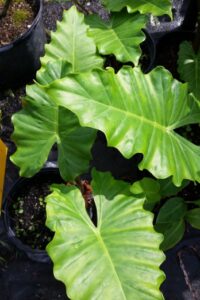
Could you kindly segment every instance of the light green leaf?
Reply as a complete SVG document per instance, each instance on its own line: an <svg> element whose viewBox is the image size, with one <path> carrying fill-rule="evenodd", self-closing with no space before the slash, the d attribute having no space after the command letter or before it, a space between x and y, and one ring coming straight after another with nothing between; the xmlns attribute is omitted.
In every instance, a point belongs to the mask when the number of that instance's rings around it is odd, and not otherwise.
<svg viewBox="0 0 200 300"><path fill-rule="evenodd" d="M127 7L128 12L131 13L137 11L138 11L142 14L148 14L150 13L156 16L167 14L172 17L171 8L171 1L169 0L148 0L150 1L144 0L102 0L103 3L109 10L114 11L120 11L122 8Z"/></svg>
<svg viewBox="0 0 200 300"><path fill-rule="evenodd" d="M82 173L88 170L91 157L90 151L96 136L96 131L92 129L80 127L77 117L67 109L53 105L51 100L37 84L27 87L27 101L24 108L13 116L12 120L15 128L14 133L12 137L17 146L17 150L11 159L16 165L20 167L20 176L31 177L40 170L47 159L50 151L55 142L58 144L58 163L61 175L66 180L71 180Z"/></svg>
<svg viewBox="0 0 200 300"><path fill-rule="evenodd" d="M48 62L43 71L38 71L37 74L37 80L39 84L43 85L47 85L52 82L58 79L66 77L69 73L72 73L72 65L65 61L61 59L57 59L59 60Z"/></svg>
<svg viewBox="0 0 200 300"><path fill-rule="evenodd" d="M182 238L184 234L185 230L185 225L184 218L187 211L187 207L183 199L181 198L175 197L170 199L164 204L160 210L156 220L155 228L156 230L164 235L164 240L162 244L161 245L161 249L165 251L175 246Z"/></svg>
<svg viewBox="0 0 200 300"><path fill-rule="evenodd" d="M185 218L188 223L193 227L197 229L200 229L200 208L194 208L196 209L189 210L186 215Z"/></svg>
<svg viewBox="0 0 200 300"><path fill-rule="evenodd" d="M17 150L11 159L16 165L20 167L20 176L31 177L40 170L47 159L50 151L55 142L58 144L58 163L61 176L66 180L73 180L75 177L88 170L91 157L90 151L97 133L89 128L82 128L73 113L63 108L58 108L51 106L42 106L40 107L28 104L25 108L14 116L13 121L15 127L15 131L13 135L13 139L17 146Z"/></svg>
<svg viewBox="0 0 200 300"><path fill-rule="evenodd" d="M61 22L57 22L57 28L56 32L51 32L51 42L45 46L45 56L41 58L41 62L42 66L38 73L43 72L46 66L49 61L55 61L59 59L66 61L72 65L72 72L80 72L84 71L89 70L96 67L102 67L103 62L102 58L96 55L96 47L94 42L92 38L88 37L87 32L88 26L85 25L84 20L84 16L82 13L78 12L75 6L72 6L68 11L63 12L63 19Z"/></svg>
<svg viewBox="0 0 200 300"><path fill-rule="evenodd" d="M119 62L132 62L137 65L141 52L139 45L145 38L145 34L140 30L145 27L146 17L137 13L131 15L124 11L120 13L113 13L109 21L104 21L99 17L95 15L92 15L87 18L86 21L90 26L89 31L89 35L94 39L100 53L104 55L110 54L114 54Z"/></svg>
<svg viewBox="0 0 200 300"><path fill-rule="evenodd" d="M154 179L145 177L142 180L134 182L130 188L130 191L135 195L139 195L144 194L146 199L144 204L144 208L147 210L148 210L152 211L155 205L155 204L159 202L161 198L160 191L160 185L158 181Z"/></svg>
<svg viewBox="0 0 200 300"><path fill-rule="evenodd" d="M193 105L193 98L188 97L187 84L183 84L172 78L171 74L162 67L158 67L148 74L143 74L139 68L123 67L116 75L111 68L105 71L98 70L83 74L76 75L72 75L57 81L51 85L43 88L57 104L65 107L74 112L78 117L81 125L91 127L103 131L107 137L108 145L115 147L128 159L137 153L145 154L139 166L140 170L147 169L156 177L162 179L173 176L173 181L175 185L180 186L183 179L188 179L200 182L200 147L193 144L175 132L175 129L193 122L199 122L200 114L200 107Z"/></svg>
<svg viewBox="0 0 200 300"><path fill-rule="evenodd" d="M189 83L189 89L191 93L192 91L196 98L200 101L200 87L199 89L200 83L200 52L196 53L194 51L191 43L187 41L185 41L180 45L178 64L178 70L180 74L182 80Z"/></svg>
<svg viewBox="0 0 200 300"><path fill-rule="evenodd" d="M47 204L47 225L51 230L55 231L55 235L53 239L46 248L54 264L54 275L66 285L69 298L73 300L91 300L95 299L102 300L120 300L124 299L137 300L149 300L164 299L159 289L159 287L165 277L159 269L160 264L164 261L164 256L159 249L159 245L163 238L154 231L152 224L152 216L149 212L144 211L142 207L144 199L136 199L129 193L129 185L123 182L115 181L110 174L93 172L93 180L92 184L94 197L97 209L98 223L96 228L87 215L85 208L85 203L79 190L75 188L63 186L62 187L56 186L53 188L54 192L46 198Z"/></svg>

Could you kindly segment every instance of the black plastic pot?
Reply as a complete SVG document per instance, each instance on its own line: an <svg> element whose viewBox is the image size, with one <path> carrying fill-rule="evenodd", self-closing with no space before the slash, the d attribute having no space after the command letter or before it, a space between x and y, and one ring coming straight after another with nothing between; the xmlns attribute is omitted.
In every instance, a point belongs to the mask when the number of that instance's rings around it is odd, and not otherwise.
<svg viewBox="0 0 200 300"><path fill-rule="evenodd" d="M169 16L165 15L160 17L156 17L150 16L149 22L147 26L147 30L150 35L156 40L168 33L176 31L192 31L194 30L197 16L197 5L195 0L172 0L172 6L173 20L170 19Z"/></svg>
<svg viewBox="0 0 200 300"><path fill-rule="evenodd" d="M51 261L45 250L33 249L28 245L24 244L20 239L16 237L14 230L12 228L12 220L9 213L9 207L11 203L12 202L16 200L22 190L27 188L27 184L30 184L33 180L38 179L43 181L50 178L53 183L62 183L63 181L61 177L60 176L59 171L57 168L53 167L48 168L41 169L41 171L31 178L21 178L16 181L13 186L8 193L5 198L3 208L3 215L5 230L6 231L8 240L19 249L19 250L24 252L27 256L29 258L34 261L46 263Z"/></svg>
<svg viewBox="0 0 200 300"><path fill-rule="evenodd" d="M171 249L166 252L166 260L161 267L165 273L166 279L162 285L161 289L164 295L165 300L199 300L200 298L200 240L200 236L199 231L191 228L185 233L185 237L175 247Z"/></svg>
<svg viewBox="0 0 200 300"><path fill-rule="evenodd" d="M28 82L29 81L34 78L36 71L40 66L40 56L42 56L44 52L44 45L46 38L44 29L42 21L42 0L32 0L36 8L37 14L31 26L25 33L10 44L0 47L0 88L7 88L16 87Z"/></svg>
<svg viewBox="0 0 200 300"><path fill-rule="evenodd" d="M147 30L143 30L145 34L146 38L145 40L140 46L142 50L142 55L140 60L141 66L141 68L144 73L148 73L149 72L155 67L156 49L156 44L154 40Z"/></svg>

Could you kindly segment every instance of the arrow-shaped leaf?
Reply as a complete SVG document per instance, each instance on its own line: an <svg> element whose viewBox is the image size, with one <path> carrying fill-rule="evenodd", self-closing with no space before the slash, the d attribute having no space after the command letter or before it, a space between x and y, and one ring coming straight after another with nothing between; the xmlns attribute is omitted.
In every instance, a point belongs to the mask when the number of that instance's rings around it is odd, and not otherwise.
<svg viewBox="0 0 200 300"><path fill-rule="evenodd" d="M84 201L80 192L77 188L62 186L56 186L53 188L54 192L47 197L47 225L51 230L55 231L55 236L46 249L54 263L54 273L55 277L65 283L69 298L73 300L90 300L94 299L103 300L107 299L112 300L123 300L127 299L134 300L149 300L164 299L158 288L164 279L163 273L159 270L159 266L163 261L164 257L162 253L159 249L159 245L162 241L162 237L154 231L152 223L152 215L143 209L144 198L136 199L129 194L129 185L123 182L116 181L111 177L109 173L101 173L93 172L93 180L92 184L94 197L97 209L98 223L97 227L94 226L86 213Z"/></svg>

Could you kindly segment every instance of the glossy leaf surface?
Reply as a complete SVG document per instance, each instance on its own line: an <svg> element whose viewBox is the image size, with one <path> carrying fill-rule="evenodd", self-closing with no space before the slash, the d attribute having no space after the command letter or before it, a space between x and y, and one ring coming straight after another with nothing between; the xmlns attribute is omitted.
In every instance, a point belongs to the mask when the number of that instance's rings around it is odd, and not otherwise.
<svg viewBox="0 0 200 300"><path fill-rule="evenodd" d="M102 0L102 1L107 8L112 11L119 11L123 8L127 6L128 12L132 13L133 12L138 11L142 14L148 14L150 13L157 16L167 14L171 16L171 1L169 0L148 0L150 1L144 0Z"/></svg>
<svg viewBox="0 0 200 300"><path fill-rule="evenodd" d="M13 139L17 146L17 150L11 159L16 165L20 167L20 176L31 177L40 170L47 159L52 146L57 142L58 148L58 163L61 175L66 180L73 180L75 177L88 170L89 164L91 157L90 151L97 133L89 128L84 128L80 127L78 120L74 114L65 108L45 105L38 106L32 103L28 103L23 110L14 115L13 120L15 130L13 135ZM39 88L37 92L41 91Z"/></svg>
<svg viewBox="0 0 200 300"><path fill-rule="evenodd" d="M171 248L177 244L182 238L184 234L185 228L185 223L184 218L187 211L187 207L182 198L175 197L168 200L167 201L161 208L157 217L156 222L155 229L159 232L161 232L164 236L164 240L162 244L161 245L161 249L165 251Z"/></svg>
<svg viewBox="0 0 200 300"><path fill-rule="evenodd" d="M91 157L90 151L96 136L96 131L90 128L85 128L81 127L77 118L72 112L62 107L58 107L54 102L44 91L38 83L27 87L26 92L26 100L25 107L19 112L14 115L12 120L14 125L14 133L12 137L17 146L17 150L11 159L20 169L20 176L31 177L40 170L47 159L53 145L57 142L58 150L58 164L61 175L65 180L73 180L75 177L88 170ZM67 64L61 60L56 62L49 62L45 71L40 73L39 78L41 84L47 84L65 75L66 76L71 69L71 65Z"/></svg>
<svg viewBox="0 0 200 300"><path fill-rule="evenodd" d="M187 41L184 41L181 45L180 47L178 65L178 70L181 76L181 79L189 83L189 90L194 94L196 98L200 101L200 52L196 53L194 51L191 43Z"/></svg>
<svg viewBox="0 0 200 300"><path fill-rule="evenodd" d="M102 173L93 172L92 188L97 209L97 227L94 226L87 214L85 208L85 203L79 190L73 187L59 186L55 186L53 194L47 196L47 225L51 230L55 231L55 235L53 239L46 248L54 264L54 274L56 278L64 282L67 288L69 298L77 300L109 299L118 300L126 299L135 300L150 300L163 299L159 287L164 278L163 273L159 270L159 266L165 257L159 249L159 245L162 240L162 236L156 233L153 228L151 214L143 210L142 206L145 199L136 199L129 193L129 185L123 182L115 181L109 173Z"/></svg>
<svg viewBox="0 0 200 300"><path fill-rule="evenodd" d="M89 16L86 20L90 27L88 32L90 36L94 39L100 53L104 55L113 54L115 55L117 60L121 62L132 62L137 65L141 53L140 44L145 38L142 28L145 28L146 17L137 13L135 14L129 14L124 11L120 13L112 13L110 20L106 22L99 18L98 16L94 15Z"/></svg>
<svg viewBox="0 0 200 300"><path fill-rule="evenodd" d="M44 89L57 104L65 107L74 112L78 117L81 125L98 129L104 132L107 138L108 145L116 147L127 159L137 153L141 153L145 155L139 166L140 170L147 169L156 177L162 179L172 176L174 184L180 186L183 179L189 179L200 182L200 147L193 144L175 132L175 129L187 124L192 123L199 122L200 114L200 110L192 98L188 96L187 85L174 80L169 72L163 68L159 67L155 69L150 73L144 75L139 68L123 67L116 75L112 69L104 70L98 70L88 73L77 75L72 75L57 81Z"/></svg>
<svg viewBox="0 0 200 300"><path fill-rule="evenodd" d="M84 22L84 16L82 13L78 12L75 6L72 6L68 11L63 12L63 18L61 22L57 22L57 28L56 32L51 32L51 42L45 46L45 56L41 58L42 69L39 72L43 71L49 61L55 61L59 59L66 61L72 65L72 72L79 72L89 70L96 67L101 67L103 63L102 58L96 55L96 46L92 38L88 37L87 32L88 26Z"/></svg>

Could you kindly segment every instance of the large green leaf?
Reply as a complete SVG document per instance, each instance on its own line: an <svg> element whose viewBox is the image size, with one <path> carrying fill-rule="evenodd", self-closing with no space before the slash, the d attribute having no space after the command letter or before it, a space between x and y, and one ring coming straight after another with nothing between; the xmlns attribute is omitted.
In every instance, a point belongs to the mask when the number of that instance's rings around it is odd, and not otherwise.
<svg viewBox="0 0 200 300"><path fill-rule="evenodd" d="M137 13L129 15L126 11L124 11L120 13L112 13L110 20L106 22L101 19L98 16L94 15L89 16L86 20L90 26L89 31L89 35L94 39L100 53L105 55L108 54L114 54L118 61L125 62L132 62L137 65L141 53L140 44L145 38L144 33L140 30L145 27L146 17Z"/></svg>
<svg viewBox="0 0 200 300"><path fill-rule="evenodd" d="M88 128L81 128L77 119L71 112L66 109L49 106L44 106L40 107L30 104L29 104L20 112L15 115L13 119L15 130L13 138L17 146L17 150L11 159L16 165L20 167L20 176L31 177L40 170L47 159L50 151L55 142L58 144L58 163L61 175L66 180L71 180L82 173L87 171L89 166L89 162L91 158L90 150L93 144L96 135L95 131Z"/></svg>
<svg viewBox="0 0 200 300"><path fill-rule="evenodd" d="M139 164L140 169L147 169L156 177L162 179L173 176L173 181L175 185L179 186L184 178L200 182L200 148L185 139L174 131L177 128L190 123L199 122L200 116L200 109L194 102L193 98L188 97L187 84L183 84L173 79L170 73L162 67L158 67L148 74L143 74L139 68L123 67L116 75L112 69L104 70L98 70L88 73L77 75L72 75L57 81L48 87L43 87L46 91L56 103L69 109L75 113L78 117L81 125L98 129L104 132L107 138L108 145L116 147L127 159L138 153L144 154L143 161Z"/></svg>
<svg viewBox="0 0 200 300"><path fill-rule="evenodd" d="M149 300L164 299L158 288L165 277L159 269L159 265L164 261L164 256L159 249L159 245L163 238L154 231L152 223L152 216L149 212L144 211L142 207L144 199L135 199L130 194L128 184L113 179L109 173L101 173L93 172L93 180L92 184L94 197L97 209L97 227L94 226L87 214L85 208L85 203L79 190L73 187L57 186L53 188L54 192L47 197L47 225L51 230L55 231L55 235L53 239L46 248L54 264L54 273L55 277L65 283L69 298L73 300L88 300L99 299L120 300L124 299L137 300Z"/></svg>
<svg viewBox="0 0 200 300"><path fill-rule="evenodd" d="M138 11L142 14L146 14L150 13L157 16L167 14L171 16L171 1L169 0L119 0L102 0L102 1L107 8L112 11L120 11L122 8L127 7L129 13L133 12Z"/></svg>
<svg viewBox="0 0 200 300"><path fill-rule="evenodd" d="M184 41L181 45L180 47L178 63L178 70L181 76L181 79L189 83L189 90L194 93L195 97L200 101L200 51L197 53L195 53L191 43L187 41Z"/></svg>
<svg viewBox="0 0 200 300"><path fill-rule="evenodd" d="M164 240L162 244L161 245L161 249L165 251L175 246L182 238L184 234L185 230L185 223L184 218L187 211L187 207L183 199L181 198L176 197L170 199L164 204L160 210L156 220L155 229L159 232L161 232L164 236Z"/></svg>
<svg viewBox="0 0 200 300"><path fill-rule="evenodd" d="M17 146L17 150L11 159L16 165L20 167L20 176L30 177L40 170L47 159L50 151L55 142L58 144L58 163L61 175L66 180L71 180L82 173L88 170L91 155L90 151L96 136L96 130L81 127L77 118L74 114L65 108L54 105L51 100L41 87L35 84L31 86L27 87L27 94L25 107L19 112L14 115L12 120L15 128L14 133L12 137Z"/></svg>
<svg viewBox="0 0 200 300"><path fill-rule="evenodd" d="M78 12L75 6L72 6L69 10L64 12L62 21L57 23L57 28L56 32L51 32L51 42L45 46L45 56L41 58L42 67L39 73L43 71L49 61L54 61L60 59L66 61L72 65L72 72L79 72L89 70L95 67L101 67L103 62L102 58L96 55L96 47L94 42L92 38L88 37L87 32L88 26L84 22L84 16L82 13Z"/></svg>

